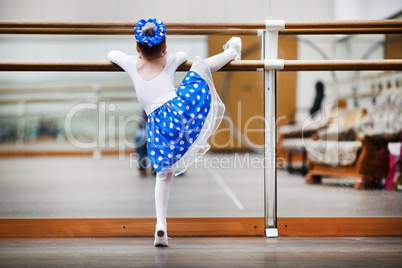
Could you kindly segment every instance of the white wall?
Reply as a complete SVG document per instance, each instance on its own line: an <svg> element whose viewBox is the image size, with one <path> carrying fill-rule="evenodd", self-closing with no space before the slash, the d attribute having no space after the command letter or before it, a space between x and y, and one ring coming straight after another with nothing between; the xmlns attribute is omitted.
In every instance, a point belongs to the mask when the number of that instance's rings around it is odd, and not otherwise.
<svg viewBox="0 0 402 268"><path fill-rule="evenodd" d="M390 18L396 15L401 12L402 6L402 0L334 0L334 18L337 20L366 20L383 19Z"/></svg>
<svg viewBox="0 0 402 268"><path fill-rule="evenodd" d="M262 20L269 18L291 20L313 20L332 19L332 0L251 0L246 2L239 0L231 0L217 1L213 0L197 1L178 0L170 1L159 0L151 1L111 0L71 0L67 1L51 0L0 0L0 19L42 20L131 20L135 21L141 18L154 17L167 21L206 20L217 20L224 21L235 20L239 21ZM88 36L27 36L1 35L0 40L0 59L15 60L78 60L105 60L107 53L110 49L120 49L129 53L135 53L133 36L114 36L110 37ZM59 76L64 80L82 79L86 77L93 79L117 75L115 74L84 74L36 73L9 73L0 75L0 84L9 83L32 83L48 79L55 80ZM168 43L170 51L185 50L191 58L198 55L204 58L207 54L206 37L174 36L169 38ZM119 74L116 76L124 78L124 74Z"/></svg>
<svg viewBox="0 0 402 268"><path fill-rule="evenodd" d="M201 1L179 0L158 0L148 1L126 0L49 0L2 0L0 8L0 17L7 19L30 19L53 20L134 20L150 17L156 17L162 20L175 20L179 21L188 20L238 20L265 19L269 1L259 0L249 0L246 5L244 1L237 1L229 0L217 1L207 0Z"/></svg>
<svg viewBox="0 0 402 268"><path fill-rule="evenodd" d="M292 20L324 20L333 19L333 0L219 0L221 1L211 0L196 1L190 0L158 0L148 1L126 0L13 0L0 0L0 19L9 19L48 20L131 20L135 21L142 18L155 17L162 20L176 21L197 20L205 21L216 20L263 20L269 18Z"/></svg>
<svg viewBox="0 0 402 268"><path fill-rule="evenodd" d="M119 0L71 0L67 1L53 0L0 0L0 19L42 20L131 20L135 21L141 18L154 17L167 21L206 20L218 20L222 21L235 20L264 20L268 18L291 20L313 20L332 19L332 0L250 0L246 2L242 0L225 0L221 1L211 0L198 1L180 0L167 1L163 0L147 1ZM133 36L108 37L74 36L23 36L1 35L0 40L0 59L52 59L56 60L75 59L83 59L94 60L105 59L108 50L112 48L119 48L129 52L135 53L133 47L134 41ZM169 46L171 50L184 49L188 52L190 57L197 55L203 56L207 55L205 37L175 37L169 39ZM42 75L37 73L29 77L38 79Z"/></svg>

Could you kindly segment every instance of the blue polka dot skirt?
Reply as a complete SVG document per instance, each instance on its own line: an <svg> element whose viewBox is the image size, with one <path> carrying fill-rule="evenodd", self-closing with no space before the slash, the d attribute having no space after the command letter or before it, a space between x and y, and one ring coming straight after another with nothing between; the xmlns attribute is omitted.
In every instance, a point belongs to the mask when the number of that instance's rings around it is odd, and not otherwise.
<svg viewBox="0 0 402 268"><path fill-rule="evenodd" d="M165 170L172 170L176 176L185 171L187 167L195 161L207 151L210 147L207 141L210 136L215 132L222 119L224 107L217 94L211 80L207 83L208 75L205 79L195 72L189 71L185 77L176 92L178 96L166 102L148 115L147 126L147 151L151 166L158 172ZM220 114L219 119L217 111Z"/></svg>

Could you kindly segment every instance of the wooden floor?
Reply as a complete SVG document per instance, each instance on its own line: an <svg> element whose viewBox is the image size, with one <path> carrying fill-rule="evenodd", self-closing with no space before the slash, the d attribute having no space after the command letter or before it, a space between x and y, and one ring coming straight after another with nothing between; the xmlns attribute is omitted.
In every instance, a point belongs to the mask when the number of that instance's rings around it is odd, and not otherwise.
<svg viewBox="0 0 402 268"><path fill-rule="evenodd" d="M402 260L402 237L396 237L298 238L292 237L269 239L262 237L233 237L229 238L217 237L191 238L179 238L175 237L169 240L169 248L153 248L151 236L145 238L89 238L37 239L0 239L0 267L320 267L324 266L335 267L349 267L353 266L366 267L400 267Z"/></svg>

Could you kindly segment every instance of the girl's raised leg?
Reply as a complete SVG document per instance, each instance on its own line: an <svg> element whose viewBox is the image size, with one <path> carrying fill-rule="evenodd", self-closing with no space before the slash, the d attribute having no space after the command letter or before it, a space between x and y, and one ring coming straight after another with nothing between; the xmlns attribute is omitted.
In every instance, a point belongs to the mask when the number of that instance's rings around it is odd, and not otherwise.
<svg viewBox="0 0 402 268"><path fill-rule="evenodd" d="M240 60L241 54L241 48L242 46L241 39L237 37L232 37L226 44L224 47L225 51L221 53L208 58L203 61L209 68L212 73L216 72L229 62L233 60ZM197 61L195 61L192 66L190 70L195 72L199 74L203 74L208 73L205 65Z"/></svg>

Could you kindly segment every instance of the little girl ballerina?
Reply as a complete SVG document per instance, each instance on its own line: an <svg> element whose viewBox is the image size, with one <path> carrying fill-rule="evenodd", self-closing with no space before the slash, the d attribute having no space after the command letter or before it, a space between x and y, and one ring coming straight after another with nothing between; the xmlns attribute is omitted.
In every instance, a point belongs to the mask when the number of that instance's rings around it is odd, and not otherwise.
<svg viewBox="0 0 402 268"><path fill-rule="evenodd" d="M150 164L156 171L155 199L157 220L154 246L168 246L166 215L170 188L173 178L186 170L186 168L204 154L210 147L207 140L216 130L221 122L225 107L217 94L210 74L215 72L232 60L239 60L241 56L241 39L233 36L224 47L224 52L204 60L197 56L190 69L177 90L175 88L173 82L175 72L178 67L187 60L187 55L183 52L168 55L165 36L166 28L162 22L155 19L140 20L134 28L139 56L133 56L114 50L108 53L109 59L127 72L132 79L137 95L140 104L148 115L146 127L147 148Z"/></svg>

